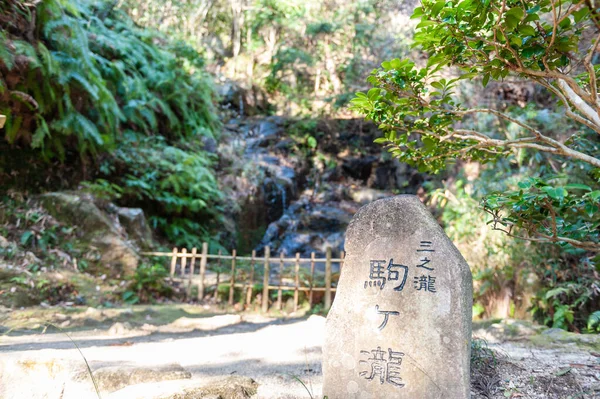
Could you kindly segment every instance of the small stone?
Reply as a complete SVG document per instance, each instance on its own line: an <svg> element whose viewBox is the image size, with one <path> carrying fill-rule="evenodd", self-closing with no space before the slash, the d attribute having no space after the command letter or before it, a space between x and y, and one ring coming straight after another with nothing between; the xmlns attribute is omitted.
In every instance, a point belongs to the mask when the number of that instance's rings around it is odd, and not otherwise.
<svg viewBox="0 0 600 399"><path fill-rule="evenodd" d="M121 335L125 334L131 330L131 326L128 322L123 323L117 322L112 325L108 331L108 334L113 336L116 335Z"/></svg>
<svg viewBox="0 0 600 399"><path fill-rule="evenodd" d="M472 277L468 265L423 204L414 196L403 195L376 201L360 209L349 225L346 236L346 256L333 305L327 317L325 342L323 349L323 394L332 399L373 398L466 399L470 397L470 352L472 305Z"/></svg>
<svg viewBox="0 0 600 399"><path fill-rule="evenodd" d="M6 248L10 246L11 244L6 238L0 235L0 248Z"/></svg>

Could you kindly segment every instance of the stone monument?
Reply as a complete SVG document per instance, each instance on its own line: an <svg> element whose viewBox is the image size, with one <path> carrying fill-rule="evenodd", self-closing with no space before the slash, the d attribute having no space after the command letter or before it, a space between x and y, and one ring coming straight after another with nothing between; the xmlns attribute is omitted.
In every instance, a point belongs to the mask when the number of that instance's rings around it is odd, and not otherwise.
<svg viewBox="0 0 600 399"><path fill-rule="evenodd" d="M324 395L331 399L384 399L399 398L422 399L462 399L470 397L470 351L472 308L472 276L467 263L423 204L415 196L402 195L379 200L361 208L351 221L346 234L346 256L333 305L327 317L325 342L323 352Z"/></svg>

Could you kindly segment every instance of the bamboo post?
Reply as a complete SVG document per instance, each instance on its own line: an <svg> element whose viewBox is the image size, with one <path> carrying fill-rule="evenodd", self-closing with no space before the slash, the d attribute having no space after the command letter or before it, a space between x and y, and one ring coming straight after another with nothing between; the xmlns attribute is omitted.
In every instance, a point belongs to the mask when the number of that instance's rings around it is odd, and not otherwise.
<svg viewBox="0 0 600 399"><path fill-rule="evenodd" d="M313 298L314 275L315 265L315 253L311 252L310 273L311 273L310 277L309 296L309 308L312 308Z"/></svg>
<svg viewBox="0 0 600 399"><path fill-rule="evenodd" d="M174 247L172 252L172 256L170 270L170 277L173 278L175 274L175 271L177 259L178 249L175 247Z"/></svg>
<svg viewBox="0 0 600 399"><path fill-rule="evenodd" d="M187 249L185 248L183 248L181 252L181 263L180 261L181 267L180 275L183 279L185 273L185 269L187 262L187 256L186 258L187 253Z"/></svg>
<svg viewBox="0 0 600 399"><path fill-rule="evenodd" d="M222 254L222 250L218 250L217 265L216 284L214 295L214 300L216 304L218 301L218 290L220 282L221 259Z"/></svg>
<svg viewBox="0 0 600 399"><path fill-rule="evenodd" d="M207 262L208 248L208 243L204 242L202 245L202 251L200 265L198 291L197 297L198 301L202 301L204 297L205 285L205 275Z"/></svg>
<svg viewBox="0 0 600 399"><path fill-rule="evenodd" d="M299 296L299 277L300 257L300 253L296 253L295 268L295 282L294 303L294 312L297 312L298 308Z"/></svg>
<svg viewBox="0 0 600 399"><path fill-rule="evenodd" d="M250 275L247 289L246 298L246 304L247 308L249 308L251 304L253 288L254 278L254 271L256 252L257 251L253 250L252 253L250 265Z"/></svg>
<svg viewBox="0 0 600 399"><path fill-rule="evenodd" d="M331 275L332 273L331 268L331 264L332 252L331 247L327 247L326 254L325 277L325 296L324 301L325 299L324 307L326 311L330 309L331 305Z"/></svg>
<svg viewBox="0 0 600 399"><path fill-rule="evenodd" d="M191 291L194 272L196 257L197 252L197 248L193 246L192 251L192 256L190 262L190 269L189 280L187 289L186 296L189 300L191 292Z"/></svg>
<svg viewBox="0 0 600 399"><path fill-rule="evenodd" d="M282 278L284 261L283 260L284 256L283 252L280 252L279 274L278 295L277 304L277 308L282 311Z"/></svg>
<svg viewBox="0 0 600 399"><path fill-rule="evenodd" d="M232 306L234 301L234 290L235 280L236 258L236 249L233 249L232 252L231 274L230 279L229 296L229 300L228 302L230 306Z"/></svg>
<svg viewBox="0 0 600 399"><path fill-rule="evenodd" d="M270 263L270 247L265 245L264 266L263 288L262 301L262 312L265 313L268 311L269 291L269 285Z"/></svg>

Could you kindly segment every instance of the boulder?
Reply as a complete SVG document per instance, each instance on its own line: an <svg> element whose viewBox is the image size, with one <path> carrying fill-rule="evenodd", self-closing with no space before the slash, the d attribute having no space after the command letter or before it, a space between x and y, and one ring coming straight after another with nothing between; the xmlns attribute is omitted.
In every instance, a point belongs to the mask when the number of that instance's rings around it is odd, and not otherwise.
<svg viewBox="0 0 600 399"><path fill-rule="evenodd" d="M255 85L253 85L249 88L242 87L239 83L229 80L224 80L224 81L216 85L216 90L221 99L221 104L232 109L236 110L242 115L250 116L265 113L270 107L266 93L262 89Z"/></svg>
<svg viewBox="0 0 600 399"><path fill-rule="evenodd" d="M40 197L43 207L55 218L64 223L80 227L79 233L88 236L93 236L98 233L111 233L115 235L120 235L121 231L95 204L92 200L76 194L61 192L54 192L41 195Z"/></svg>
<svg viewBox="0 0 600 399"><path fill-rule="evenodd" d="M127 208L119 207L117 210L119 221L128 234L129 238L134 240L144 249L151 249L153 246L153 238L152 231L148 225L143 210L138 208Z"/></svg>
<svg viewBox="0 0 600 399"><path fill-rule="evenodd" d="M314 231L327 231L325 232L343 230L348 224L353 216L334 206L320 205L322 206L316 206L308 214L308 212L301 215L301 228Z"/></svg>
<svg viewBox="0 0 600 399"><path fill-rule="evenodd" d="M128 241L125 230L97 207L92 198L86 196L73 193L56 192L44 194L40 197L41 203L51 215L61 222L78 227L77 231L83 242L89 244L89 248L96 248L101 254L100 262L103 266L108 267L111 271L115 270L118 274L131 275L135 272L139 261L139 257L133 245ZM131 212L121 211L131 219L124 224L138 225L146 222L141 220L139 213L135 210ZM135 233L147 238L148 231L143 229L132 229Z"/></svg>

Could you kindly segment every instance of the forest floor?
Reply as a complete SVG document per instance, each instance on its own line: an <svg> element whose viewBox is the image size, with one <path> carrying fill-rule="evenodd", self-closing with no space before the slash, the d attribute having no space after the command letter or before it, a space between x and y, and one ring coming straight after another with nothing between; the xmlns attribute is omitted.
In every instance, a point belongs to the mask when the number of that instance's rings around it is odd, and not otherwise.
<svg viewBox="0 0 600 399"><path fill-rule="evenodd" d="M257 398L319 398L322 390L321 349L325 320L322 316L298 317L266 317L253 314L226 314L207 307L180 305L176 306L138 306L128 309L87 310L33 309L0 313L0 326L13 329L0 336L0 357L6 366L12 358L25 365L32 361L47 364L61 358L82 365L83 360L71 341L65 334L49 328L41 335L39 329L46 322L62 325L76 343L94 371L105 368L178 364L191 373L191 378L204 380L233 375L252 377L259 385ZM479 338L473 355L478 365L473 375L472 399L495 398L587 398L600 398L600 336L571 334L558 330L538 328L527 322L510 321L475 323L474 336ZM33 397L32 384L14 380L15 384L28 386L27 397ZM33 378L32 374L21 374L18 378ZM26 320L28 330L18 327ZM31 323L38 323L38 329L33 329Z"/></svg>

